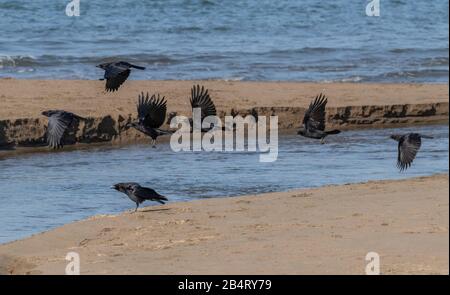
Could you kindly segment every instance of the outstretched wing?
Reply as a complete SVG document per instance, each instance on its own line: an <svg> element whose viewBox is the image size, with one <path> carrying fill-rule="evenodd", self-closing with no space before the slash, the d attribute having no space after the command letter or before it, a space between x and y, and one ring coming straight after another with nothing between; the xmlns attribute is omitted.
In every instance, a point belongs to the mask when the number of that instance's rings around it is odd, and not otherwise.
<svg viewBox="0 0 450 295"><path fill-rule="evenodd" d="M310 130L318 130L325 131L325 110L327 102L327 98L320 93L310 105L304 116L303 122L305 129Z"/></svg>
<svg viewBox="0 0 450 295"><path fill-rule="evenodd" d="M163 204L165 203L162 201L167 201L167 198L159 194L154 190L150 188L142 187L139 186L134 188L134 195L138 197L145 200L152 200L157 201Z"/></svg>
<svg viewBox="0 0 450 295"><path fill-rule="evenodd" d="M202 85L200 88L200 84L192 87L191 92L191 101L190 99L192 109L196 108L200 108L201 110L201 116L202 122L205 117L210 116L216 116L216 110L215 106L210 97L207 89L205 89Z"/></svg>
<svg viewBox="0 0 450 295"><path fill-rule="evenodd" d="M104 77L106 80L106 88L105 86L106 91L111 91L113 92L119 89L119 88L126 80L129 76L131 71L128 67L122 67L113 65L109 65L105 70L105 74Z"/></svg>
<svg viewBox="0 0 450 295"><path fill-rule="evenodd" d="M402 137L399 141L398 148L398 156L397 167L402 171L410 167L412 163L415 158L417 153L421 146L421 136L415 133L411 133Z"/></svg>
<svg viewBox="0 0 450 295"><path fill-rule="evenodd" d="M161 98L159 94L157 96L153 94L150 98L148 92L145 96L143 92L139 96L138 104L137 108L139 120L140 124L141 123L145 126L151 128L159 128L164 122L166 116L167 108L165 97Z"/></svg>
<svg viewBox="0 0 450 295"><path fill-rule="evenodd" d="M73 117L71 113L65 112L58 112L51 115L48 120L47 137L47 141L48 145L52 148L59 148L63 146L62 141L65 132L72 121Z"/></svg>

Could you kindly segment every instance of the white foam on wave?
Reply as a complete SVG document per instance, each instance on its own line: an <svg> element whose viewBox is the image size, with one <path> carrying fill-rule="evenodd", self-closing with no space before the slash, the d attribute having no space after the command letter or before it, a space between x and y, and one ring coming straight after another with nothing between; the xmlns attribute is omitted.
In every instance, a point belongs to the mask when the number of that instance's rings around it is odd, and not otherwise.
<svg viewBox="0 0 450 295"><path fill-rule="evenodd" d="M25 66L30 65L36 61L35 57L31 55L8 55L0 54L0 68L8 67L12 67Z"/></svg>

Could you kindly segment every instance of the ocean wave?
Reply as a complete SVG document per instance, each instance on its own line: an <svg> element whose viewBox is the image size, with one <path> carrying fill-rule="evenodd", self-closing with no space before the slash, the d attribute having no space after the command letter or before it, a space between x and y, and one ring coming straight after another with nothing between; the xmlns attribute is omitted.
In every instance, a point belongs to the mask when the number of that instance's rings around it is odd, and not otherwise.
<svg viewBox="0 0 450 295"><path fill-rule="evenodd" d="M449 49L448 47L446 48L425 48L427 49L421 48L398 48L390 49L389 52L398 54L409 53L446 53L448 54Z"/></svg>
<svg viewBox="0 0 450 295"><path fill-rule="evenodd" d="M428 58L421 62L421 66L428 67L449 66L449 58L447 57L434 57L432 58Z"/></svg>
<svg viewBox="0 0 450 295"><path fill-rule="evenodd" d="M330 53L344 51L359 51L359 49L351 48L343 48L335 47L337 48L325 47L302 47L304 48L286 49L277 49L262 53L263 54L268 54L274 56L284 55L299 54L305 54Z"/></svg>
<svg viewBox="0 0 450 295"><path fill-rule="evenodd" d="M39 57L18 55L14 56L6 55L0 55L0 68L11 67L53 67L60 66L63 64L92 64L92 65L111 61L124 60L132 62L137 62L149 65L169 65L181 63L183 61L164 55L152 54L154 55L146 54L133 54L131 55L99 56L89 56L83 57L69 56L47 55L37 56Z"/></svg>
<svg viewBox="0 0 450 295"><path fill-rule="evenodd" d="M1 2L0 5L0 9L5 10L15 10L19 11L22 10L26 10L28 9L26 5L23 5L23 4L16 1L8 1L4 2Z"/></svg>
<svg viewBox="0 0 450 295"><path fill-rule="evenodd" d="M174 57L175 56L171 56L160 54L133 54L129 55L121 55L111 56L95 57L83 58L85 63L97 63L113 61L120 60L126 60L130 62L138 62L143 64L152 65L171 65L178 64L183 62L182 60Z"/></svg>
<svg viewBox="0 0 450 295"><path fill-rule="evenodd" d="M0 55L0 68L9 67L22 67L33 66L37 64L37 61L35 57L31 56L24 56L20 55L14 56L4 55Z"/></svg>
<svg viewBox="0 0 450 295"><path fill-rule="evenodd" d="M168 33L177 33L175 34L182 33L187 33L200 32L204 29L198 26L179 26L177 27L167 28L165 31Z"/></svg>
<svg viewBox="0 0 450 295"><path fill-rule="evenodd" d="M365 79L363 77L359 76L354 76L352 77L344 78L339 80L339 82L347 83L349 82L353 82L353 83L357 82L361 82Z"/></svg>
<svg viewBox="0 0 450 295"><path fill-rule="evenodd" d="M419 70L401 71L389 72L378 76L378 77L387 78L392 78L399 79L399 78L406 79L428 78L432 78L434 77L439 78L443 76L447 76L448 78L449 71L447 70L428 69L424 70Z"/></svg>

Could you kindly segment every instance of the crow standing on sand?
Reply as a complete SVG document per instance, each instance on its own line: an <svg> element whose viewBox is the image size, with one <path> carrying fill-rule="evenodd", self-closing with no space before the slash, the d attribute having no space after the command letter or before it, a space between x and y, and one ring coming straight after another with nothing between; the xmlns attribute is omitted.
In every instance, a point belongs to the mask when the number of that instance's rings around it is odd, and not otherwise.
<svg viewBox="0 0 450 295"><path fill-rule="evenodd" d="M48 125L46 133L46 137L48 146L54 149L61 148L63 147L63 137L66 131L71 124L75 121L86 120L86 119L72 113L61 110L50 110L42 112L42 115L48 117Z"/></svg>
<svg viewBox="0 0 450 295"><path fill-rule="evenodd" d="M145 70L145 67L138 66L122 61L118 61L120 62L115 62L103 63L96 66L106 71L103 78L99 80L106 80L106 84L105 89L107 92L109 91L113 92L119 89L119 88L126 80L129 76L132 68L141 70Z"/></svg>
<svg viewBox="0 0 450 295"><path fill-rule="evenodd" d="M421 146L421 138L432 139L434 137L422 135L417 133L409 133L402 135L391 135L390 137L398 142L398 150L397 167L402 171L403 171L410 167L418 152Z"/></svg>
<svg viewBox="0 0 450 295"><path fill-rule="evenodd" d="M126 194L130 199L136 203L136 208L134 212L136 212L140 204L146 200L158 202L162 204L169 200L165 197L159 194L154 190L150 188L140 186L138 183L130 182L128 183L121 183L115 184L112 188L118 191Z"/></svg>
<svg viewBox="0 0 450 295"><path fill-rule="evenodd" d="M311 102L309 107L304 116L303 122L302 126L298 132L298 134L308 138L321 139L321 143L323 144L326 137L331 134L336 134L340 133L340 130L325 131L325 110L327 102L327 98L321 94L315 97L314 102Z"/></svg>
<svg viewBox="0 0 450 295"><path fill-rule="evenodd" d="M167 108L166 104L167 102L163 96L162 99L158 93L157 97L153 94L150 98L148 92L145 96L143 92L139 96L137 108L138 114L138 122L134 122L129 125L139 131L151 137L153 147L155 147L157 137L163 135L170 134L174 133L171 131L158 129L163 125L166 115Z"/></svg>

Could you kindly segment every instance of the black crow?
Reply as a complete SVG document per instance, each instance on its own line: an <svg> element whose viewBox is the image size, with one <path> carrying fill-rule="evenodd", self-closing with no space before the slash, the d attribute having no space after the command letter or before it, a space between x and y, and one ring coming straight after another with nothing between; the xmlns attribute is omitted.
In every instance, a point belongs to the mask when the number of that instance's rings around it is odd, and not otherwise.
<svg viewBox="0 0 450 295"><path fill-rule="evenodd" d="M193 111L196 108L200 108L201 112L201 121L202 123L205 117L212 116L216 116L217 114L215 106L209 95L208 90L201 86L197 85L192 87L191 92L191 97L190 102ZM201 127L201 132L207 132L213 129L210 127L206 128ZM193 123L194 123L191 117L189 120L191 127L191 133L193 130Z"/></svg>
<svg viewBox="0 0 450 295"><path fill-rule="evenodd" d="M417 133L409 133L402 135L391 135L391 139L397 140L398 144L398 150L397 167L402 171L403 171L410 167L417 153L421 146L421 138L426 138L431 139L434 137L422 135Z"/></svg>
<svg viewBox="0 0 450 295"><path fill-rule="evenodd" d="M72 113L61 110L49 110L41 113L48 118L48 125L46 135L48 146L54 149L61 148L63 147L63 138L66 131L71 124L75 121L86 120L86 119Z"/></svg>
<svg viewBox="0 0 450 295"><path fill-rule="evenodd" d="M121 183L115 184L112 188L127 195L130 199L136 203L136 207L135 212L136 212L140 204L147 200L151 201L155 201L161 204L165 204L165 201L169 201L167 198L159 194L154 190L150 188L140 186L138 183L131 182L127 183Z"/></svg>
<svg viewBox="0 0 450 295"><path fill-rule="evenodd" d="M99 80L106 80L106 84L105 88L106 92L111 91L113 92L119 89L119 88L126 80L128 78L132 68L141 70L145 70L145 67L138 66L122 61L118 61L120 62L115 62L103 63L96 66L104 70L105 70L104 78Z"/></svg>
<svg viewBox="0 0 450 295"><path fill-rule="evenodd" d="M323 144L326 136L332 134L336 134L340 133L340 130L325 131L325 110L327 102L327 98L321 94L315 97L314 102L311 102L309 107L304 116L303 122L302 126L298 132L298 134L308 138L321 139L321 143Z"/></svg>
<svg viewBox="0 0 450 295"><path fill-rule="evenodd" d="M172 131L164 130L158 128L163 125L166 115L167 108L166 104L167 102L163 96L162 99L158 93L157 97L153 94L150 98L148 92L145 96L143 92L139 95L137 108L138 116L138 122L131 123L131 127L151 137L153 147L155 147L156 140L158 136L174 133Z"/></svg>

